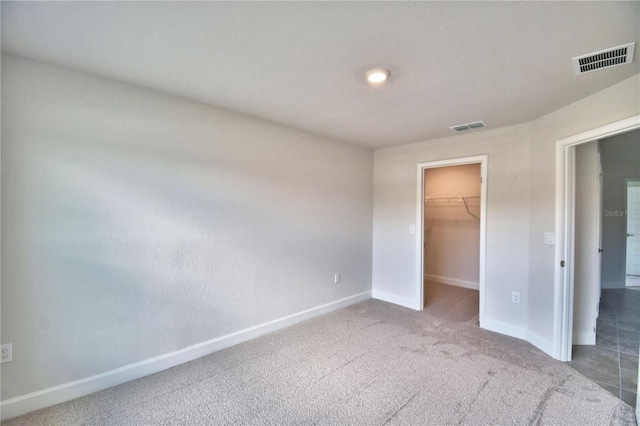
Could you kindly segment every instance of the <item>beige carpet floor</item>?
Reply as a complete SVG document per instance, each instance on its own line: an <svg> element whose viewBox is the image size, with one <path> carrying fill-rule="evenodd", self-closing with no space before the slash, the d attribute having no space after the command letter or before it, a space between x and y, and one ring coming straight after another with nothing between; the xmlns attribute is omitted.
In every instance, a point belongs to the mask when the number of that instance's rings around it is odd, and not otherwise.
<svg viewBox="0 0 640 426"><path fill-rule="evenodd" d="M7 421L6 425L202 425L235 424L284 425L292 424L327 425L636 425L632 408L563 363L555 361L526 342L482 330L470 324L450 321L375 300L370 300L288 328L160 373L66 403Z"/></svg>

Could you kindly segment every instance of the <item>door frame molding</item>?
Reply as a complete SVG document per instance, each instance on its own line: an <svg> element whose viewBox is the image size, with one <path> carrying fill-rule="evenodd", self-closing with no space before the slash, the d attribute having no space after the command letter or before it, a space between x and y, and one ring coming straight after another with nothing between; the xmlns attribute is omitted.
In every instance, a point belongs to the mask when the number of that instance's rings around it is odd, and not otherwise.
<svg viewBox="0 0 640 426"><path fill-rule="evenodd" d="M481 176L480 219L479 288L479 315L480 327L483 327L485 320L485 301L486 249L487 199L487 185L488 155L481 155L477 156L457 158L435 161L424 162L417 164L417 188L416 211L416 289L416 298L413 303L417 310L424 310L424 254L423 250L424 238L424 170L431 168L472 164L480 164Z"/></svg>
<svg viewBox="0 0 640 426"><path fill-rule="evenodd" d="M640 128L640 114L632 117L609 124L575 135L556 141L555 230L556 239L555 252L554 281L554 322L553 357L564 362L571 360L573 317L574 283L575 214L574 210L575 196L575 146L635 130ZM560 266L564 260L565 267Z"/></svg>
<svg viewBox="0 0 640 426"><path fill-rule="evenodd" d="M629 182L638 182L640 185L640 178L625 178L625 210L626 214L625 221L625 230L626 234L629 234L629 219L628 221L629 213L628 199L629 187ZM625 242L625 275L628 271L628 242ZM625 285L626 288L626 282Z"/></svg>

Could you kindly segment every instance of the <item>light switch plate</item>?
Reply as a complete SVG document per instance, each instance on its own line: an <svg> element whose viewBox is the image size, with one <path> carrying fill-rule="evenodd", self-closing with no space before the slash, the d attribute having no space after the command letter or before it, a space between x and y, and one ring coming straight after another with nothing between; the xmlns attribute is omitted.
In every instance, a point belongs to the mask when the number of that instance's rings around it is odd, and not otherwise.
<svg viewBox="0 0 640 426"><path fill-rule="evenodd" d="M545 244L550 245L555 245L555 234L551 232L545 232L544 236L544 240Z"/></svg>

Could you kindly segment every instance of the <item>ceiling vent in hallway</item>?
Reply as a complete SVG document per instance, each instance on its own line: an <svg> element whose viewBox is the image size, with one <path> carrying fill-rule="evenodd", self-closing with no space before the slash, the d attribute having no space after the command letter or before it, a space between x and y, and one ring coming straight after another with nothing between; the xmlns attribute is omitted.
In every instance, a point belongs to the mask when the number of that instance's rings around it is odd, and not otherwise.
<svg viewBox="0 0 640 426"><path fill-rule="evenodd" d="M635 42L612 48L573 58L573 62L574 70L577 75L592 71L631 63L633 60Z"/></svg>
<svg viewBox="0 0 640 426"><path fill-rule="evenodd" d="M486 127L486 124L482 121L479 121L475 122L464 124L453 126L449 128L455 131L459 132Z"/></svg>

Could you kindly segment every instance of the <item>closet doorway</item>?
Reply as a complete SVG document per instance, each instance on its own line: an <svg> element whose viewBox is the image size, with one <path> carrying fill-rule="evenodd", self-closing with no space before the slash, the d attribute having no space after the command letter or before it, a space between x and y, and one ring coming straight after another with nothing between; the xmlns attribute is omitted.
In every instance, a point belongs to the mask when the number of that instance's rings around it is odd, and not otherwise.
<svg viewBox="0 0 640 426"><path fill-rule="evenodd" d="M420 308L432 314L458 322L470 322L482 325L484 318L484 284L486 225L486 182L487 156L479 156L418 164L419 181L418 234Z"/></svg>

